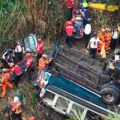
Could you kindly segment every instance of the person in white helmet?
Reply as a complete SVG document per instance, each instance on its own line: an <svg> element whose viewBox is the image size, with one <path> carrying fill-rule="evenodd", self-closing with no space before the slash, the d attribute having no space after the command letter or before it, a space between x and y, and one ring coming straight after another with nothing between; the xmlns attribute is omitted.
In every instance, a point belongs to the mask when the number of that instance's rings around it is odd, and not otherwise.
<svg viewBox="0 0 120 120"><path fill-rule="evenodd" d="M8 120L17 120L15 119L19 120L22 120L21 114L22 114L21 102L20 102L18 97L14 97L13 104L11 105L11 109L12 113L9 117Z"/></svg>

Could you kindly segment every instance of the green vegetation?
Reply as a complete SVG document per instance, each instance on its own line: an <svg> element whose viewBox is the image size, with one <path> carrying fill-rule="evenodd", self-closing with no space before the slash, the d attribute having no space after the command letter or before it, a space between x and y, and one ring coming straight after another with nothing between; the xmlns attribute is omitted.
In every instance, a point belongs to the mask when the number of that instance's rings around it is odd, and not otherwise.
<svg viewBox="0 0 120 120"><path fill-rule="evenodd" d="M39 36L42 36L49 41L49 40L54 38L55 39L58 34L62 31L63 31L63 24L65 21L64 17L64 13L63 8L64 10L64 4L60 4L60 2L55 0L52 0L52 4L48 4L48 0L30 0L32 1L26 0L1 0L0 3L0 43L0 48L2 48L2 42L3 42L9 46L17 39L22 39L27 35L31 33L35 33Z"/></svg>

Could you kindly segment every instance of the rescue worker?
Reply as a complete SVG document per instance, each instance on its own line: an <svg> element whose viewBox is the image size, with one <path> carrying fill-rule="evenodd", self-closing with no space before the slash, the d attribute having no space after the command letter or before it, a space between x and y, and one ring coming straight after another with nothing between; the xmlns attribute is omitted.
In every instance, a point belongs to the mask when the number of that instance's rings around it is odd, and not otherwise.
<svg viewBox="0 0 120 120"><path fill-rule="evenodd" d="M12 113L9 117L8 120L17 120L15 119L19 120L22 120L21 113L22 115L22 107L20 106L22 106L21 102L20 102L18 97L14 97L14 100L12 106L11 104L11 109Z"/></svg>
<svg viewBox="0 0 120 120"><path fill-rule="evenodd" d="M94 33L94 37L91 38L88 44L87 48L89 49L90 47L90 55L92 55L92 57L94 60L96 55L98 44L98 42L102 43L104 46L104 43L98 38L96 33Z"/></svg>
<svg viewBox="0 0 120 120"><path fill-rule="evenodd" d="M12 54L13 54L13 50L11 49L7 49L9 50L6 50L4 54L3 54L1 59L2 67L1 65L2 69L5 68L10 68L9 65L10 62L14 62Z"/></svg>
<svg viewBox="0 0 120 120"><path fill-rule="evenodd" d="M43 70L45 70L46 69L46 65L50 63L52 60L52 58L49 59L47 55L43 54L41 58L39 60L38 71Z"/></svg>
<svg viewBox="0 0 120 120"><path fill-rule="evenodd" d="M72 47L74 41L73 34L75 31L75 29L72 22L70 20L69 23L66 27L65 29L66 33L66 42L68 46L68 47Z"/></svg>
<svg viewBox="0 0 120 120"><path fill-rule="evenodd" d="M101 29L101 30L98 36L100 40L104 43L105 43L105 29ZM97 49L97 53L101 53L100 52L102 48L102 43L99 42L98 45Z"/></svg>
<svg viewBox="0 0 120 120"><path fill-rule="evenodd" d="M106 28L105 32L106 30L105 35L105 47L106 53L107 55L110 51L110 44L112 35L109 28Z"/></svg>
<svg viewBox="0 0 120 120"><path fill-rule="evenodd" d="M118 40L119 36L119 34L117 29L116 26L112 32L112 37L110 45L110 48L113 50L115 50Z"/></svg>
<svg viewBox="0 0 120 120"><path fill-rule="evenodd" d="M32 76L31 78L32 73L31 73L33 70L33 61L32 54L31 53L27 53L26 56L26 67L27 75L27 79L28 81L32 80Z"/></svg>
<svg viewBox="0 0 120 120"><path fill-rule="evenodd" d="M13 85L9 82L10 76L10 75L6 69L3 69L2 72L2 76L0 80L0 86L2 90L2 93L0 97L4 98L6 93L6 87L8 87L12 89L13 87Z"/></svg>
<svg viewBox="0 0 120 120"><path fill-rule="evenodd" d="M85 24L84 32L84 36L85 48L87 48L89 42L92 29L90 22L90 19L86 25Z"/></svg>
<svg viewBox="0 0 120 120"><path fill-rule="evenodd" d="M120 67L120 49L115 49L115 51L114 51L114 56L112 56L111 60L109 61L108 66L106 67L105 73L110 76L113 75L117 77L119 75L117 74L117 76L116 76L117 71L119 71L119 67ZM118 68L118 69L117 69ZM118 73L119 73L119 72Z"/></svg>
<svg viewBox="0 0 120 120"><path fill-rule="evenodd" d="M14 50L15 58L15 64L23 60L24 47L21 45L19 41L18 40L14 46Z"/></svg>
<svg viewBox="0 0 120 120"><path fill-rule="evenodd" d="M76 20L74 24L75 32L74 36L76 37L74 38L80 38L81 36L80 32L81 34L82 32L83 24L83 20L82 16L74 18L76 19Z"/></svg>
<svg viewBox="0 0 120 120"><path fill-rule="evenodd" d="M17 87L18 85L18 83L22 75L22 71L20 67L21 66L15 65L13 64L15 63L11 63L10 68L10 72L13 76L15 86Z"/></svg>
<svg viewBox="0 0 120 120"><path fill-rule="evenodd" d="M85 26L87 24L88 20L89 17L90 19L90 10L88 8L88 3L87 2L83 2L83 3L81 8L83 13L84 13L83 20L83 26Z"/></svg>
<svg viewBox="0 0 120 120"><path fill-rule="evenodd" d="M44 46L43 42L40 37L39 39L38 37L37 42L36 51L37 55L36 60L37 65L38 65L39 59L42 57Z"/></svg>
<svg viewBox="0 0 120 120"><path fill-rule="evenodd" d="M66 0L67 12L67 16L68 20L71 20L72 16L72 12L74 7L74 0Z"/></svg>

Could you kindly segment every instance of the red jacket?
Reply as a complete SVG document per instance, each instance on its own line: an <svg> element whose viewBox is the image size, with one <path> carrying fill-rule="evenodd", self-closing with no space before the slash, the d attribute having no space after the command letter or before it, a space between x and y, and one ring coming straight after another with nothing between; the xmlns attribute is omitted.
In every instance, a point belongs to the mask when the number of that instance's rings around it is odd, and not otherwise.
<svg viewBox="0 0 120 120"><path fill-rule="evenodd" d="M73 32L75 29L73 25L70 25L66 27L66 35L71 36L72 36Z"/></svg>
<svg viewBox="0 0 120 120"><path fill-rule="evenodd" d="M39 42L36 48L36 52L40 54L42 54L44 46L42 41L40 44Z"/></svg>
<svg viewBox="0 0 120 120"><path fill-rule="evenodd" d="M74 8L74 0L66 0L66 6L69 8Z"/></svg>
<svg viewBox="0 0 120 120"><path fill-rule="evenodd" d="M26 60L26 66L27 68L32 67L33 59L31 58L27 59Z"/></svg>
<svg viewBox="0 0 120 120"><path fill-rule="evenodd" d="M11 70L11 71L9 72L14 73L17 75L21 75L22 73L21 68L17 65L15 65Z"/></svg>

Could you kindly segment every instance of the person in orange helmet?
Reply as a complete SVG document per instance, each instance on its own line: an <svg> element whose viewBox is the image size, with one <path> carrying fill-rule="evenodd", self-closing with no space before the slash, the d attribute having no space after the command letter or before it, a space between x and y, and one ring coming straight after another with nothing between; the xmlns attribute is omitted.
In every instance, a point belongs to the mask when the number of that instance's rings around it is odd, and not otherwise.
<svg viewBox="0 0 120 120"><path fill-rule="evenodd" d="M2 93L0 97L4 98L6 93L6 87L8 87L12 89L13 87L13 85L9 82L10 76L10 75L5 68L4 70L3 68L2 73L2 78L0 80L0 86L2 90Z"/></svg>
<svg viewBox="0 0 120 120"><path fill-rule="evenodd" d="M110 51L110 44L112 36L112 35L109 28L106 28L105 39L105 45L106 53L108 54Z"/></svg>
<svg viewBox="0 0 120 120"><path fill-rule="evenodd" d="M43 54L41 58L39 60L38 71L43 70L45 70L46 69L46 65L50 63L52 60L52 58L49 59L47 55Z"/></svg>
<svg viewBox="0 0 120 120"><path fill-rule="evenodd" d="M22 71L19 65L11 64L10 68L10 72L13 77L14 75L13 80L14 78L14 83L17 88L18 84L18 83L22 75Z"/></svg>
<svg viewBox="0 0 120 120"><path fill-rule="evenodd" d="M27 79L28 81L32 80L32 73L30 72L34 71L33 64L33 58L31 53L27 53L26 56L26 67L27 75Z"/></svg>
<svg viewBox="0 0 120 120"><path fill-rule="evenodd" d="M37 55L36 60L37 66L38 64L38 62L41 57L42 57L44 46L43 42L41 38L38 38L37 41L36 51Z"/></svg>
<svg viewBox="0 0 120 120"><path fill-rule="evenodd" d="M67 18L69 21L72 17L72 13L74 8L74 0L66 0L67 12Z"/></svg>
<svg viewBox="0 0 120 120"><path fill-rule="evenodd" d="M100 40L104 43L105 43L105 29L101 29L101 30L98 36ZM102 48L102 43L99 42L98 45L97 51L99 54Z"/></svg>

